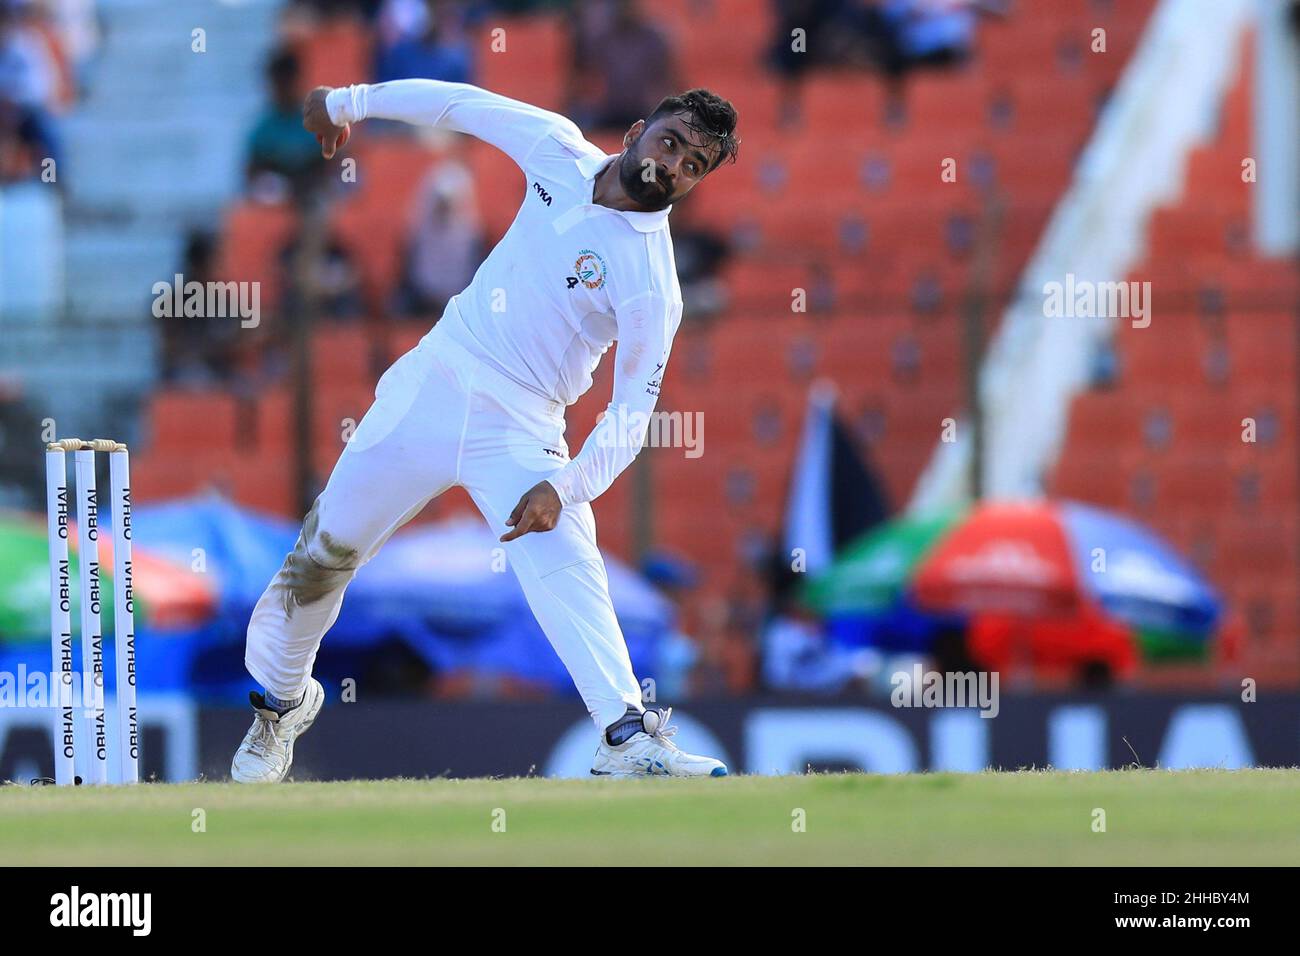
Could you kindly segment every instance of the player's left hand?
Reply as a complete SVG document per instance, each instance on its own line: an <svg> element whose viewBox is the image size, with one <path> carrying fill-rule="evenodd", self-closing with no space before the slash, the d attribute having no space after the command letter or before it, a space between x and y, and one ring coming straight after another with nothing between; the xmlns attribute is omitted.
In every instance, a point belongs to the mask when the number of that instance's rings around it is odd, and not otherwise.
<svg viewBox="0 0 1300 956"><path fill-rule="evenodd" d="M526 492L516 505L506 523L514 529L501 536L500 542L508 542L530 532L543 532L553 530L557 525L562 507L558 494L553 486L547 481L542 481Z"/></svg>

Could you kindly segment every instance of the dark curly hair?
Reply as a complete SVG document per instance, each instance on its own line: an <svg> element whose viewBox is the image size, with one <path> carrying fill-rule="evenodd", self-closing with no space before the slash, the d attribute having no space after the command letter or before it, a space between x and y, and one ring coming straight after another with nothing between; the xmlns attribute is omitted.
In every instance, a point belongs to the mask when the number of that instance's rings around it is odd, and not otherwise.
<svg viewBox="0 0 1300 956"><path fill-rule="evenodd" d="M646 124L650 126L659 116L684 114L683 122L692 132L703 138L705 143L716 143L718 147L717 157L709 172L726 162L736 162L740 140L735 134L738 117L736 110L730 102L705 88L695 88L676 95L665 97L646 119Z"/></svg>

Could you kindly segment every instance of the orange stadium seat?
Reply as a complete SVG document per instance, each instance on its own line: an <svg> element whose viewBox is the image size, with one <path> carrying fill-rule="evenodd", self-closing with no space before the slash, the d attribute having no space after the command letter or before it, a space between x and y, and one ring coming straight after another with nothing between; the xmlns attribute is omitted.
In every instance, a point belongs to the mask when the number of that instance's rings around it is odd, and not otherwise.
<svg viewBox="0 0 1300 956"><path fill-rule="evenodd" d="M833 133L836 139L843 131L858 129L878 124L883 111L885 96L883 84L877 76L863 71L836 71L809 75L805 83L802 105L806 131L800 138L826 142L826 133Z"/></svg>
<svg viewBox="0 0 1300 956"><path fill-rule="evenodd" d="M547 109L562 111L564 83L569 71L570 46L563 21L557 17L510 17L490 19L476 42L478 75L476 82L485 88ZM499 43L504 41L504 50L493 49Z"/></svg>
<svg viewBox="0 0 1300 956"><path fill-rule="evenodd" d="M419 186L423 179L443 158L412 139L380 137L366 142L357 152L357 185L351 196L332 211L332 229L357 263L372 307L383 308L400 277L406 238L409 231Z"/></svg>
<svg viewBox="0 0 1300 956"><path fill-rule="evenodd" d="M1125 511L1131 509L1131 486L1136 465L1133 454L1125 454L1126 447L1118 444L1112 448L1091 450L1086 446L1078 448L1068 444L1057 466L1050 487L1055 495Z"/></svg>
<svg viewBox="0 0 1300 956"><path fill-rule="evenodd" d="M1281 578L1290 582L1297 559L1297 542L1300 536L1294 519L1280 520L1274 517L1264 517L1228 515L1221 523L1221 534L1216 548L1221 579L1228 579L1237 575L1248 575L1253 578L1267 580Z"/></svg>
<svg viewBox="0 0 1300 956"><path fill-rule="evenodd" d="M215 271L221 280L260 282L262 308L275 309L280 301L282 278L281 253L292 240L297 227L297 212L287 205L268 205L241 199L226 212L221 231Z"/></svg>
<svg viewBox="0 0 1300 956"><path fill-rule="evenodd" d="M373 61L373 38L364 24L348 16L327 20L297 44L295 50L300 62L301 84L306 91L320 85L337 87L363 82L372 75Z"/></svg>
<svg viewBox="0 0 1300 956"><path fill-rule="evenodd" d="M1140 446L1143 440L1142 423L1142 411L1126 396L1117 391L1099 393L1086 393L1076 398L1071 406L1066 445L1073 452L1101 456L1114 447L1127 448Z"/></svg>
<svg viewBox="0 0 1300 956"><path fill-rule="evenodd" d="M470 144L465 159L472 172L477 189L481 216L489 241L494 243L505 233L517 214L524 196L525 184L522 172L510 157L488 144L476 141Z"/></svg>
<svg viewBox="0 0 1300 956"><path fill-rule="evenodd" d="M738 130L742 139L741 154L752 154L755 150L746 148L747 135L774 134L780 111L780 96L778 83L768 74L745 75L743 83L737 81L730 73L713 68L708 61L683 65L683 81L689 85L697 85L709 88L732 103L739 116Z"/></svg>
<svg viewBox="0 0 1300 956"><path fill-rule="evenodd" d="M314 448L332 461L342 450L344 445L374 401L374 387L366 384L336 385L313 395L313 410L312 438Z"/></svg>
<svg viewBox="0 0 1300 956"><path fill-rule="evenodd" d="M429 327L422 323L408 323L389 328L386 333L384 345L386 357L389 364L417 346L420 340L428 332Z"/></svg>
<svg viewBox="0 0 1300 956"><path fill-rule="evenodd" d="M355 199L364 205L406 208L414 198L423 179L443 158L447 151L434 151L416 139L398 135L381 135L359 138L354 151L351 146L345 147L345 154L356 158L357 186ZM454 146L450 154L456 155Z"/></svg>
<svg viewBox="0 0 1300 956"><path fill-rule="evenodd" d="M1250 75L1248 54L1222 107L1223 118L1216 139L1190 156L1180 199L1151 217L1147 257L1130 278L1152 282L1153 325L1140 331L1121 324L1116 339L1123 369L1119 388L1110 400L1135 410L1123 416L1117 409L1108 419L1115 427L1112 456L1122 464L1106 464L1101 436L1077 441L1093 429L1089 407L1099 399L1087 395L1075 403L1068 443L1051 485L1059 494L1080 487L1136 510L1179 544L1207 549L1211 577L1255 631L1245 653L1257 664L1297 663L1293 634L1298 620L1295 581L1298 473L1292 443L1282 436L1294 434L1295 406L1278 391L1278 383L1293 383L1297 372L1292 311L1299 284L1293 267L1258 257L1249 247L1250 186L1241 180L1241 161L1249 135ZM1170 432L1164 444L1133 457L1147 434L1133 435L1134 412L1139 426L1164 414ZM1242 418L1258 419L1258 441L1242 442ZM1135 499L1135 480L1149 479L1153 500ZM1107 491L1096 486L1119 475L1129 487Z"/></svg>
<svg viewBox="0 0 1300 956"><path fill-rule="evenodd" d="M710 0L704 4L697 0L670 0L656 5L655 10L681 39L692 34L712 38L716 42L722 39L734 39L747 49L759 49L767 43L775 27L772 4L755 3L751 0Z"/></svg>
<svg viewBox="0 0 1300 956"><path fill-rule="evenodd" d="M935 133L942 131L952 132L954 127L969 133L977 132L985 123L988 101L992 91L989 84L967 74L942 71L933 73L919 73L909 79L906 86L905 101L910 125L922 135L925 130ZM950 135L949 142L960 141Z"/></svg>
<svg viewBox="0 0 1300 956"><path fill-rule="evenodd" d="M260 450L240 458L238 467L230 469L224 476L229 494L241 505L286 517L298 518L298 503L296 499L295 480L296 467L292 457L282 448Z"/></svg>
<svg viewBox="0 0 1300 956"><path fill-rule="evenodd" d="M138 452L132 452L132 493L137 500L145 502L187 496L203 489L204 476L191 457L152 447Z"/></svg>
<svg viewBox="0 0 1300 956"><path fill-rule="evenodd" d="M812 277L806 262L782 260L771 261L749 257L736 257L725 266L725 277L734 299L734 305L737 312L751 314L757 310L771 314L790 313L795 300L796 290L808 291Z"/></svg>
<svg viewBox="0 0 1300 956"><path fill-rule="evenodd" d="M149 447L165 449L176 452L191 452L205 447L230 448L237 444L238 412L234 397L228 393L213 391L164 390L154 394L149 408Z"/></svg>
<svg viewBox="0 0 1300 956"><path fill-rule="evenodd" d="M340 325L323 323L314 330L311 343L313 381L318 392L372 386L376 378L374 371L373 331L362 324Z"/></svg>
<svg viewBox="0 0 1300 956"><path fill-rule="evenodd" d="M1294 330L1291 326L1294 316L1256 312L1234 315L1225 323L1226 343L1229 359L1230 375L1240 383L1291 381L1297 378L1297 355Z"/></svg>
<svg viewBox="0 0 1300 956"><path fill-rule="evenodd" d="M294 427L292 398L288 386L265 390L256 397L250 418L252 435L256 436L253 445L260 452L275 448L283 450L293 447L293 437Z"/></svg>

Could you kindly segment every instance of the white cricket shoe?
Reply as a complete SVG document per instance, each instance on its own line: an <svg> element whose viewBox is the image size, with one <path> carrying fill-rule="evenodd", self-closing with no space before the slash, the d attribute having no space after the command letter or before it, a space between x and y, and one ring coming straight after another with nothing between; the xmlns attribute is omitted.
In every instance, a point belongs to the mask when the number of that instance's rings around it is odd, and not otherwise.
<svg viewBox="0 0 1300 956"><path fill-rule="evenodd" d="M295 739L310 727L320 710L324 700L323 686L312 677L308 683L301 704L282 715L272 709L265 707L262 695L255 693L249 695L256 714L254 721L232 761L231 774L233 780L242 783L269 783L283 781L292 763Z"/></svg>
<svg viewBox="0 0 1300 956"><path fill-rule="evenodd" d="M677 728L666 726L673 708L647 710L641 715L643 730L636 733L621 745L611 745L604 734L594 758L591 774L623 777L660 775L686 777L721 777L729 774L725 764L713 758L686 753L668 739L677 732Z"/></svg>

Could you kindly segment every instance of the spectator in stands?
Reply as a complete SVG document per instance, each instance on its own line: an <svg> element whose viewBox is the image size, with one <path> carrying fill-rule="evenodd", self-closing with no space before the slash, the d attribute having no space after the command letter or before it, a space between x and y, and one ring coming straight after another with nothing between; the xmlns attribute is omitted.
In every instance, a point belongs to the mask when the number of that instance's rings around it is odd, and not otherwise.
<svg viewBox="0 0 1300 956"><path fill-rule="evenodd" d="M435 165L425 177L415 203L405 251L403 277L393 311L403 315L440 315L447 301L470 282L483 256L485 239L478 212L473 178L468 168L453 157Z"/></svg>
<svg viewBox="0 0 1300 956"><path fill-rule="evenodd" d="M348 16L359 16L372 20L378 5L378 0L290 0L286 7L292 8L295 15L316 18L330 18Z"/></svg>
<svg viewBox="0 0 1300 956"><path fill-rule="evenodd" d="M544 13L555 11L565 14L571 13L574 6L586 0L478 0L478 9L484 9L489 8L498 13L511 16L518 15Z"/></svg>
<svg viewBox="0 0 1300 956"><path fill-rule="evenodd" d="M281 9L277 20L276 29L280 46L297 50L302 49L301 45L312 41L314 33L320 28L320 11L308 0L288 0Z"/></svg>
<svg viewBox="0 0 1300 956"><path fill-rule="evenodd" d="M764 626L762 638L763 684L777 691L798 691L808 693L837 693L868 678L876 668L874 653L848 650L831 643L822 625L813 613L792 596L786 596Z"/></svg>
<svg viewBox="0 0 1300 956"><path fill-rule="evenodd" d="M846 15L853 5L849 0L773 0L776 28L768 55L771 63L778 72L787 77L796 76L813 67L832 63L836 33L842 34Z"/></svg>
<svg viewBox="0 0 1300 956"><path fill-rule="evenodd" d="M876 67L887 76L890 88L890 115L901 118L902 102L901 78L912 68L946 66L964 61L973 45L976 17L980 13L1004 13L1006 0L775 0L777 31L769 51L769 61L784 79L782 121L793 122L799 117L800 80L810 68L834 65ZM795 30L803 43L796 44Z"/></svg>
<svg viewBox="0 0 1300 956"><path fill-rule="evenodd" d="M922 66L944 66L961 62L968 56L973 45L977 14L981 9L991 11L995 8L985 0L882 0L879 4L866 9L858 22L864 36L872 46L872 55L887 75L897 78L910 69Z"/></svg>
<svg viewBox="0 0 1300 956"><path fill-rule="evenodd" d="M418 37L428 28L428 6L425 0L382 0L376 17L375 42L381 51L392 47L401 42Z"/></svg>
<svg viewBox="0 0 1300 956"><path fill-rule="evenodd" d="M0 0L0 180L18 178L37 171L44 160L53 160L57 171L61 154L54 116L58 95L58 68L44 37L36 26L37 11L30 0Z"/></svg>
<svg viewBox="0 0 1300 956"><path fill-rule="evenodd" d="M70 67L74 84L79 92L85 88L87 68L99 46L100 34L94 0L47 0L47 8Z"/></svg>
<svg viewBox="0 0 1300 956"><path fill-rule="evenodd" d="M271 56L266 73L270 89L270 103L249 134L247 171L252 192L271 200L283 199L287 193L300 191L322 166L319 144L302 126L302 101L304 93L301 88L300 67L297 57L287 49L280 49Z"/></svg>
<svg viewBox="0 0 1300 956"><path fill-rule="evenodd" d="M650 674L654 677L656 697L678 699L688 696L691 692L692 675L701 658L701 653L696 641L683 630L683 617L686 599L698 584L698 574L694 566L684 558L662 552L646 555L641 564L642 574L674 605L674 611L671 624L658 643L656 657Z"/></svg>
<svg viewBox="0 0 1300 956"><path fill-rule="evenodd" d="M43 469L29 450L34 442L43 434L42 414L38 414L24 394L24 386L18 377L12 377L7 373L0 377L0 509L27 510L43 507Z"/></svg>
<svg viewBox="0 0 1300 956"><path fill-rule="evenodd" d="M168 383L200 386L229 381L233 374L234 339L240 327L238 321L226 317L201 315L197 316L167 316L159 318L159 330L162 347L162 379ZM216 279L215 268L216 247L214 237L205 231L193 230L187 238L182 270L186 282L207 283Z"/></svg>
<svg viewBox="0 0 1300 956"><path fill-rule="evenodd" d="M684 316L694 320L707 320L725 309L729 300L727 287L720 277L721 270L730 254L730 246L724 235L708 225L699 217L691 203L686 202L673 209L671 230L674 246L674 257L684 304Z"/></svg>
<svg viewBox="0 0 1300 956"><path fill-rule="evenodd" d="M425 0L422 13L417 13L407 4L387 4L386 9L396 7L403 12L390 21L395 32L391 45L386 45L381 35L375 70L377 82L409 78L435 79L451 82L473 82L473 59L472 50L464 29L464 12L461 5L450 0Z"/></svg>
<svg viewBox="0 0 1300 956"><path fill-rule="evenodd" d="M298 255L303 236L298 232L281 251L280 262L284 277L281 287L284 291L281 309L286 316L294 316L298 311L303 293L310 290L316 309L316 316L327 319L354 319L362 316L363 304L360 274L347 250L336 237L330 235L314 262L310 263L304 274L294 274L300 264Z"/></svg>
<svg viewBox="0 0 1300 956"><path fill-rule="evenodd" d="M636 0L592 0L576 8L573 17L573 69L569 77L568 114L582 127L623 131L638 119L646 118L664 95L681 86L676 79L673 55L668 39L642 12Z"/></svg>
<svg viewBox="0 0 1300 956"><path fill-rule="evenodd" d="M856 5L850 0L773 0L776 28L768 53L768 61L782 79L782 122L796 122L800 113L800 94L802 78L809 69L836 63L841 58L844 42L854 42L855 31L849 28L849 18Z"/></svg>
<svg viewBox="0 0 1300 956"><path fill-rule="evenodd" d="M803 575L793 573L778 557L774 559L775 577L772 582L771 609L761 631L761 679L764 686L776 690L834 694L860 683L871 675L878 664L872 652L841 647L830 640L822 623L801 600L800 591Z"/></svg>

